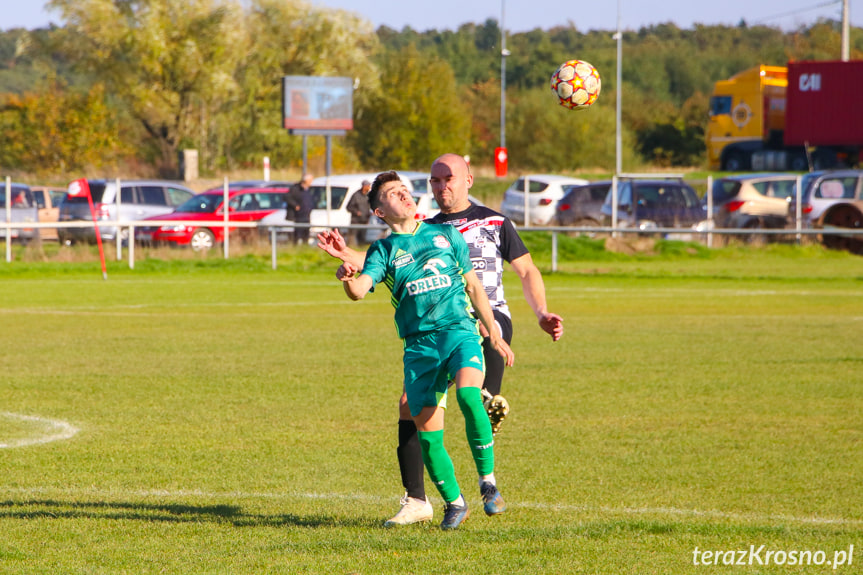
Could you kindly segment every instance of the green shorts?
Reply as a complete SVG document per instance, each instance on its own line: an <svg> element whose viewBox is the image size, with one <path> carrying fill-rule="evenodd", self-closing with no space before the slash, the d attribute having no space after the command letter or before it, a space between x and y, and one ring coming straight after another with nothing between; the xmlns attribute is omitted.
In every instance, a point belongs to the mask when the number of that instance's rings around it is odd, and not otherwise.
<svg viewBox="0 0 863 575"><path fill-rule="evenodd" d="M485 365L482 347L482 338L478 333L462 329L452 329L428 334L420 337L405 346L404 355L404 385L411 414L416 417L425 406L446 408L446 401L448 382L453 379L458 370L465 367L473 367L485 373Z"/></svg>

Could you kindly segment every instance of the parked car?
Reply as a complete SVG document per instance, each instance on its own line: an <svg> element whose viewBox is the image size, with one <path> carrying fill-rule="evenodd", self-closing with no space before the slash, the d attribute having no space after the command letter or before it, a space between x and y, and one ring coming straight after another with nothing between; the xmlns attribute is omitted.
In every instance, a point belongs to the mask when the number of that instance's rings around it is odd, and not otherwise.
<svg viewBox="0 0 863 575"><path fill-rule="evenodd" d="M145 243L189 246L196 251L208 250L224 240L224 226L213 225L213 221L223 221L224 190L202 192L188 200L171 213L151 217L144 220L156 224L160 221L183 220L189 223L144 226L136 230L136 240ZM229 191L228 209L230 222L256 222L279 210L284 210L287 197L287 189L251 188ZM248 230L240 237L252 237L257 235L257 230ZM237 228L229 228L229 233Z"/></svg>
<svg viewBox="0 0 863 575"><path fill-rule="evenodd" d="M229 190L234 189L261 188L268 188L273 189L280 188L289 189L293 184L293 182L281 181L253 180L241 180L237 181L229 181L228 184ZM223 185L210 187L206 191L223 191Z"/></svg>
<svg viewBox="0 0 863 575"><path fill-rule="evenodd" d="M501 213L517 224L525 224L525 198L525 180L529 180L528 205L530 224L543 226L551 223L554 217L557 204L564 195L564 186L589 184L587 180L557 175L545 174L532 174L518 178L506 191L501 206Z"/></svg>
<svg viewBox="0 0 863 575"><path fill-rule="evenodd" d="M10 223L23 224L38 222L38 210L30 187L21 183L11 183L9 199L10 215ZM11 228L10 237L14 240L29 242L38 236L37 228L17 227ZM0 210L6 206L6 183L0 185ZM5 222L5 213L1 216ZM1 235L5 241L5 232Z"/></svg>
<svg viewBox="0 0 863 575"><path fill-rule="evenodd" d="M801 212L804 219L804 224L819 227L823 226L823 216L831 206L853 200L863 199L863 170L831 170L827 171L817 171L801 176ZM794 220L796 213L796 188L791 197L789 207L789 217Z"/></svg>
<svg viewBox="0 0 863 575"><path fill-rule="evenodd" d="M401 177L410 181L413 195L421 195L430 192L429 183L430 174L428 172L406 171L398 171Z"/></svg>
<svg viewBox="0 0 863 575"><path fill-rule="evenodd" d="M825 247L832 249L848 251L855 254L863 255L863 235L841 235L829 234L828 231L834 228L846 228L858 231L863 231L863 200L846 200L840 203L835 204L826 209L822 215L821 220L824 231L821 237L822 242Z"/></svg>
<svg viewBox="0 0 863 575"><path fill-rule="evenodd" d="M558 201L555 212L554 223L561 226L588 227L599 227L603 221L602 206L613 183L609 180L582 185L570 185L564 186L564 196Z"/></svg>
<svg viewBox="0 0 863 575"><path fill-rule="evenodd" d="M360 189L363 180L373 181L378 172L337 175L315 178L309 188L313 198L313 209L310 216L311 233L309 241L314 241L315 234L325 229L336 228L344 228L350 225L351 217L347 209L347 205L353 193ZM292 231L291 223L288 219L286 210L271 213L261 221L262 226L277 226L281 233L286 233ZM399 172L401 177L409 191L414 192L413 181L417 181L418 185L427 181L428 175L418 172ZM377 239L381 233L377 230L370 230L366 238L370 240ZM327 183L330 190L330 209L328 214L327 205ZM371 223L375 223L373 217Z"/></svg>
<svg viewBox="0 0 863 575"><path fill-rule="evenodd" d="M114 180L88 180L97 219L101 222L126 222L143 220L150 217L169 213L195 195L194 191L182 185L173 182L156 180L125 180L120 182L120 200L119 219L117 211L117 186ZM60 204L59 222L92 221L88 200L85 196L73 196L67 195ZM58 228L58 235L61 243L95 242L95 230L91 227ZM99 225L102 240L112 241L116 239L117 229L114 225ZM128 228L121 227L121 239L128 240Z"/></svg>
<svg viewBox="0 0 863 575"><path fill-rule="evenodd" d="M38 222L57 222L59 217L59 205L66 194L66 189L46 187L34 187L32 190L33 197L38 209ZM44 227L39 229L39 235L42 240L58 240L57 228Z"/></svg>
<svg viewBox="0 0 863 575"><path fill-rule="evenodd" d="M618 184L618 225L622 227L636 227L643 230L649 230L655 228L687 228L692 227L704 219L704 214L698 197L694 189L680 179L619 179ZM612 191L610 188L602 207L603 225L612 225Z"/></svg>
<svg viewBox="0 0 863 575"><path fill-rule="evenodd" d="M730 176L714 180L711 192L712 194L714 226L721 228L773 229L786 227L788 223L788 211L789 203L794 191L797 176L792 174L772 173L762 173ZM707 208L706 194L701 202L706 214Z"/></svg>

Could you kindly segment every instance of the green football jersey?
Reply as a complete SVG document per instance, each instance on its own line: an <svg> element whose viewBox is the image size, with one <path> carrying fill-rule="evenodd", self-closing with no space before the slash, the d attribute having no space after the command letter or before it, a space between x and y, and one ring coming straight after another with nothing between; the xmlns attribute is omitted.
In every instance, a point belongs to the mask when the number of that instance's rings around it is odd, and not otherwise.
<svg viewBox="0 0 863 575"><path fill-rule="evenodd" d="M399 336L403 339L413 339L430 332L461 327L479 333L476 319L469 313L470 301L465 291L466 284L463 274L473 269L466 242L454 226L419 223L412 233L392 233L387 237L377 241L368 249L362 274L370 276L375 284L384 282L392 294L391 301L395 309L395 321Z"/></svg>

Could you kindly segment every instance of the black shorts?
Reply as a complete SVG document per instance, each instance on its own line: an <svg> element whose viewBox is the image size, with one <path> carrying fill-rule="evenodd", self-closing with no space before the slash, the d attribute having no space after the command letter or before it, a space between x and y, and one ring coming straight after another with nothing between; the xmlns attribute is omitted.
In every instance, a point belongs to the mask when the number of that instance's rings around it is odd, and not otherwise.
<svg viewBox="0 0 863 575"><path fill-rule="evenodd" d="M493 395L498 395L501 391L502 380L505 367L505 359L491 346L489 338L483 338L483 348L486 365L486 370L483 388ZM513 333L511 318L497 310L493 310L494 317L496 322L499 326L504 340L509 344L511 344Z"/></svg>

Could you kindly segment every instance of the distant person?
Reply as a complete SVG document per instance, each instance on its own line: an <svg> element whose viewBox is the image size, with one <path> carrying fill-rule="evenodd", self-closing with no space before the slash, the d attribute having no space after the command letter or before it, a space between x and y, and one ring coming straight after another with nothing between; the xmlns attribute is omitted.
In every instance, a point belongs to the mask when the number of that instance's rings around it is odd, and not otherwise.
<svg viewBox="0 0 863 575"><path fill-rule="evenodd" d="M371 182L367 180L363 180L361 184L361 188L352 195L346 207L347 211L351 214L351 225L366 225L370 220L371 210L368 195L371 188ZM358 245L365 243L366 229L353 229L351 235L353 238L353 244Z"/></svg>
<svg viewBox="0 0 863 575"><path fill-rule="evenodd" d="M306 224L310 223L310 215L314 205L313 199L310 189L314 177L311 173L307 173L302 176L301 180L292 186L287 195L287 215L288 219L292 219L295 223ZM309 228L307 227L295 227L293 236L295 244L308 244L309 236Z"/></svg>
<svg viewBox="0 0 863 575"><path fill-rule="evenodd" d="M22 190L17 193L14 198L12 204L13 207L21 208L25 208L29 207L29 203L26 196L25 192Z"/></svg>

